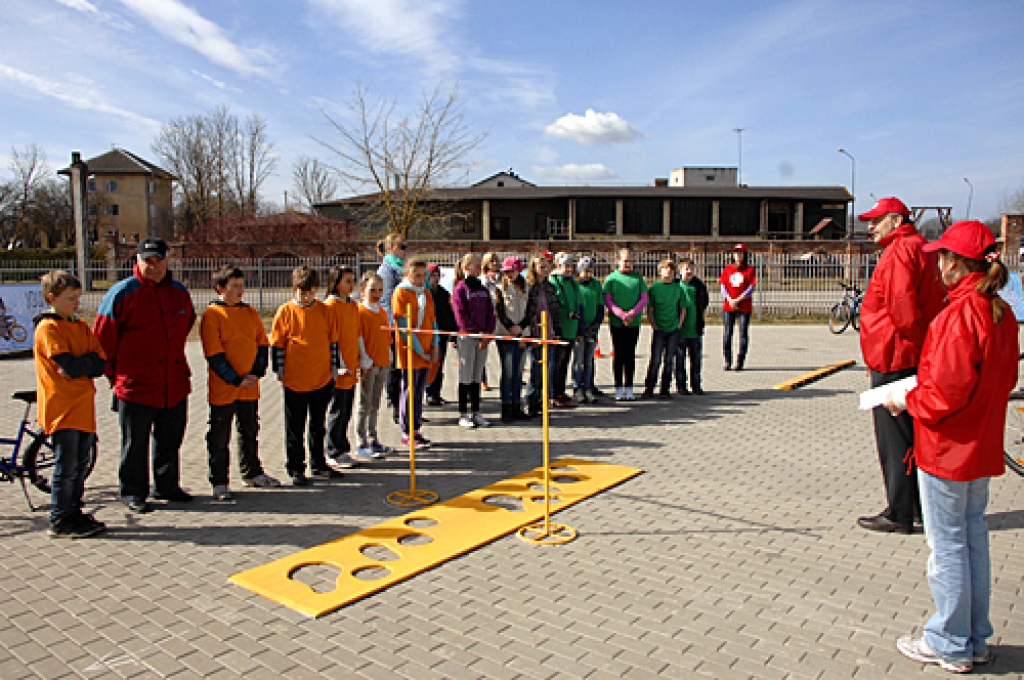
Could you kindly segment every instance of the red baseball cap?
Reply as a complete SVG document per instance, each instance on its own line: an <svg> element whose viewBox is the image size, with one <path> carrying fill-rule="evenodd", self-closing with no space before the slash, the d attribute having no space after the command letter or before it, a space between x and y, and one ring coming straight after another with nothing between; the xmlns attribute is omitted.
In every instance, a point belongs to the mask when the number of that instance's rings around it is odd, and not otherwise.
<svg viewBox="0 0 1024 680"><path fill-rule="evenodd" d="M983 260L989 253L993 251L997 243L990 229L979 220L957 222L947 229L939 239L923 246L923 250L927 252L933 252L944 249L971 260Z"/></svg>
<svg viewBox="0 0 1024 680"><path fill-rule="evenodd" d="M732 250L735 252L749 252L748 249L745 244L741 243L739 243L734 246Z"/></svg>
<svg viewBox="0 0 1024 680"><path fill-rule="evenodd" d="M426 267L431 274L436 273L440 273L440 267L438 263L431 263Z"/></svg>
<svg viewBox="0 0 1024 680"><path fill-rule="evenodd" d="M886 197L879 200L872 209L859 215L858 219L863 222L869 221L878 217L893 213L909 217L911 213L905 204L899 199L895 197Z"/></svg>
<svg viewBox="0 0 1024 680"><path fill-rule="evenodd" d="M555 254L550 251L541 251L540 256L550 261L554 260Z"/></svg>

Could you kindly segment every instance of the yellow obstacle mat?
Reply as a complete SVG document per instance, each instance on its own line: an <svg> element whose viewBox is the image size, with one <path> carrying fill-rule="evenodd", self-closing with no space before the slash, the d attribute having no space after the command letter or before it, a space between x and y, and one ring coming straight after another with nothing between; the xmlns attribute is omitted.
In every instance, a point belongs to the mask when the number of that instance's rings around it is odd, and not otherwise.
<svg viewBox="0 0 1024 680"><path fill-rule="evenodd" d="M848 360L835 363L830 365L807 373L787 381L775 385L774 389L787 391L795 389L820 379L856 364L856 360Z"/></svg>
<svg viewBox="0 0 1024 680"><path fill-rule="evenodd" d="M312 617L318 617L382 590L544 518L544 468L539 467L520 475L384 522L358 532L231 576L231 581L257 594ZM565 457L551 465L551 508L556 512L641 474L643 469ZM292 577L301 567L324 565L340 570L334 591L319 592ZM389 550L393 559L380 559Z"/></svg>

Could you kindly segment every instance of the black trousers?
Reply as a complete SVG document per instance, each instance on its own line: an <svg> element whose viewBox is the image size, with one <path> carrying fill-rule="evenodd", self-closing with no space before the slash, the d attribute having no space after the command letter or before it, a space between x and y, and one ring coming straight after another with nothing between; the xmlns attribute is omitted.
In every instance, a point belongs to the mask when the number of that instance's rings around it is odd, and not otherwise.
<svg viewBox="0 0 1024 680"><path fill-rule="evenodd" d="M306 462L306 453L303 441L308 422L308 435L305 439L308 443L310 468L315 471L328 469L325 457L326 415L334 391L333 379L321 388L310 392L297 392L284 387L285 432L286 438L286 469L289 475L296 474L305 474Z"/></svg>
<svg viewBox="0 0 1024 680"><path fill-rule="evenodd" d="M170 408L158 408L125 401L117 401L122 438L122 445L119 472L119 488L121 497L144 500L148 497L150 482L149 476L150 456L153 470L153 491L162 494L174 494L179 490L180 476L179 455L187 420L187 398Z"/></svg>
<svg viewBox="0 0 1024 680"><path fill-rule="evenodd" d="M333 459L349 453L351 449L348 437L348 430L353 411L354 403L355 387L347 389L334 388L333 396L327 418L327 455Z"/></svg>
<svg viewBox="0 0 1024 680"><path fill-rule="evenodd" d="M385 387L385 391L388 403L397 417L398 410L400 402L402 371L397 368L398 364L395 354L395 346L393 345L391 349L392 355L392 364L387 376L387 381Z"/></svg>
<svg viewBox="0 0 1024 680"><path fill-rule="evenodd" d="M883 513L891 521L911 525L915 516L920 516L921 508L916 465L908 460L908 453L914 447L913 420L907 411L894 418L883 406L873 408L873 416L877 446L887 498L887 507ZM916 367L890 373L871 372L871 387L877 387L917 374Z"/></svg>
<svg viewBox="0 0 1024 680"><path fill-rule="evenodd" d="M252 479L264 473L258 454L258 400L238 401L223 405L210 405L209 429L207 436L208 457L210 473L209 480L212 486L228 485L229 473L229 450L233 422L238 433L237 456L241 478Z"/></svg>
<svg viewBox="0 0 1024 680"><path fill-rule="evenodd" d="M442 394L445 360L449 343L443 341L438 344L439 356L439 364L434 381L426 387L426 395L431 398L440 398Z"/></svg>
<svg viewBox="0 0 1024 680"><path fill-rule="evenodd" d="M636 356L636 349L640 333L640 327L618 327L612 326L610 329L614 354L613 361L613 376L616 389L620 387L632 388L634 379Z"/></svg>

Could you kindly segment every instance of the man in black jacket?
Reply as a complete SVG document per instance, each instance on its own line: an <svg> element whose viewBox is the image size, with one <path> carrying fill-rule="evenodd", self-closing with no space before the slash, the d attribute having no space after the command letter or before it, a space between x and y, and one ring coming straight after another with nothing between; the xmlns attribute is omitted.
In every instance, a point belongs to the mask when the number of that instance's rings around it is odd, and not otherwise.
<svg viewBox="0 0 1024 680"><path fill-rule="evenodd" d="M695 266L692 259L684 258L679 262L680 284L693 290L695 299L697 338L681 338L677 348L675 371L677 390L679 394L691 393L698 395L704 394L701 383L702 350L706 311L709 305L708 289L703 281L695 275ZM687 386L687 374L685 360L689 353L690 374L689 379L689 390Z"/></svg>
<svg viewBox="0 0 1024 680"><path fill-rule="evenodd" d="M428 264L429 286L433 299L438 330L453 332L458 330L456 321L451 303L451 293L440 285L441 274L439 265L435 263ZM435 379L426 388L427 404L433 406L440 406L447 402L441 397L447 348L450 340L454 340L454 336L448 337L442 336L439 343L439 363Z"/></svg>

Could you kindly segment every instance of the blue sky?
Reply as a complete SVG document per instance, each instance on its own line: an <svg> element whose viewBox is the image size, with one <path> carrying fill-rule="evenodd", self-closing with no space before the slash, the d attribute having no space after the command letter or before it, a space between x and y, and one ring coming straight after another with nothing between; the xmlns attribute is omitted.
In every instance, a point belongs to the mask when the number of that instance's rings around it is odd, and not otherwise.
<svg viewBox="0 0 1024 680"><path fill-rule="evenodd" d="M870 208L871 196L898 195L912 205L950 205L963 218L970 190L964 177L974 184L972 217L995 217L1006 195L1024 186L1024 8L1020 1L837 2L810 0L787 2L536 2L495 3L447 0L5 0L0 23L0 158L5 170L10 147L36 142L46 150L52 169L65 165L72 149L92 157L116 144L155 161L149 146L162 121L225 104L241 115L255 110L267 119L281 161L264 194L278 203L291 184L291 161L302 154L331 158L311 137L331 138L317 104L337 113L358 79L407 106L438 82L461 83L468 122L487 137L473 156L472 180L509 167L539 184L647 184L681 166L736 166L737 126L743 132L743 182L752 185L850 185L852 163L836 149L844 146L856 159L857 210Z"/></svg>

